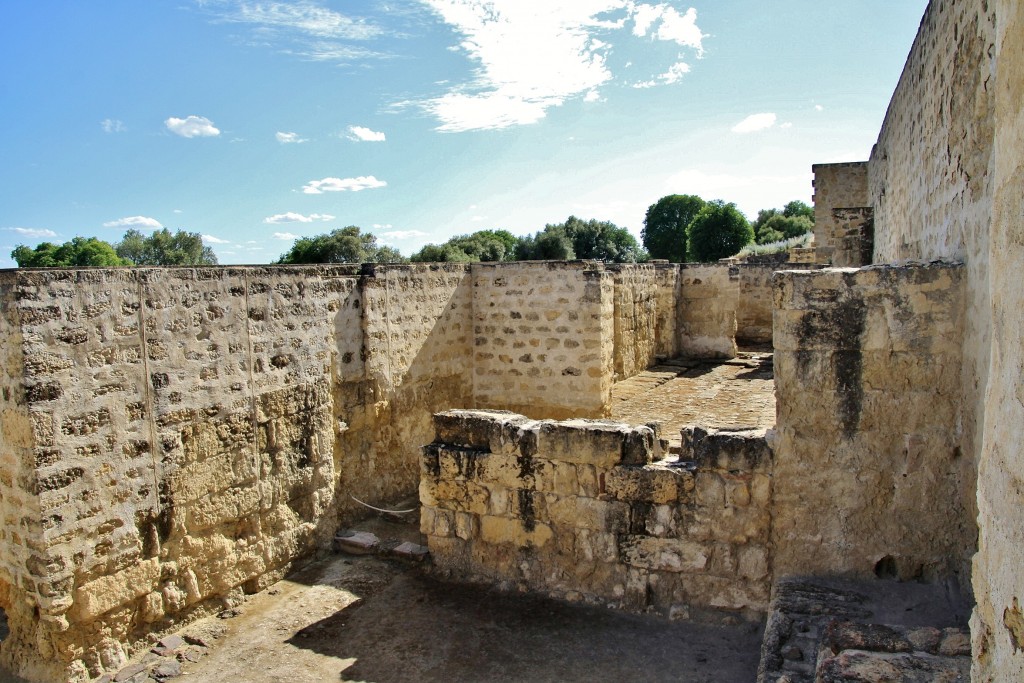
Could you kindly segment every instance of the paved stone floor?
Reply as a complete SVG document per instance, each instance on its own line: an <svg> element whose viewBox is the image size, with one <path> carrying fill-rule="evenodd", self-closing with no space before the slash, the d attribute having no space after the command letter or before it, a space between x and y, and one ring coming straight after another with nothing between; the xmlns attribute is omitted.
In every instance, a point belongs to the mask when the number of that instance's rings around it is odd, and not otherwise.
<svg viewBox="0 0 1024 683"><path fill-rule="evenodd" d="M663 437L669 439L671 447L679 447L681 427L688 424L700 424L712 427L749 428L768 428L775 424L775 404L772 353L749 351L730 361L704 361L678 360L668 361L615 385L612 392L612 419L634 424L644 424L653 421L661 421Z"/></svg>

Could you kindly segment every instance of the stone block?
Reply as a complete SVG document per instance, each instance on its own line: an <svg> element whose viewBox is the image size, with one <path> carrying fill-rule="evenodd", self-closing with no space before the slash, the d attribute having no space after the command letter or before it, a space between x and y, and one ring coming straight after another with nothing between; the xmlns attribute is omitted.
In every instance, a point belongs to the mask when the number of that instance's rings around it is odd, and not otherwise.
<svg viewBox="0 0 1024 683"><path fill-rule="evenodd" d="M710 554L709 549L702 544L680 539L662 539L643 536L624 536L619 543L620 553L624 562L631 566L655 571L676 572L700 572L707 566Z"/></svg>
<svg viewBox="0 0 1024 683"><path fill-rule="evenodd" d="M554 535L552 528L546 524L517 519L485 515L480 518L480 539L487 543L498 545L510 545L516 547L542 547L551 541Z"/></svg>

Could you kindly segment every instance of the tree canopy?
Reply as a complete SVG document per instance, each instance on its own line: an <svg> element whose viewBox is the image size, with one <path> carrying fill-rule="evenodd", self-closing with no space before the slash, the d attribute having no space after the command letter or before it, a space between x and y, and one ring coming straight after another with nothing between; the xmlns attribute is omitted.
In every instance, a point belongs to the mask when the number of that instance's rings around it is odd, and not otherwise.
<svg viewBox="0 0 1024 683"><path fill-rule="evenodd" d="M514 260L519 239L506 230L481 230L468 235L461 235L453 237L441 245L428 244L409 258L413 262L489 262Z"/></svg>
<svg viewBox="0 0 1024 683"><path fill-rule="evenodd" d="M547 260L590 259L621 263L646 261L649 257L633 236L627 230L607 221L590 220L586 221L571 215L564 223L546 225L543 231L521 239L515 255L518 260Z"/></svg>
<svg viewBox="0 0 1024 683"><path fill-rule="evenodd" d="M119 257L112 245L95 237L75 237L71 241L58 245L48 242L39 243L34 249L20 244L12 251L11 256L20 267L51 267L120 266L131 265L131 263Z"/></svg>
<svg viewBox="0 0 1024 683"><path fill-rule="evenodd" d="M758 212L758 216L753 225L756 244L767 244L802 235L813 230L814 222L814 209L798 199L786 204L782 210L774 209L765 209Z"/></svg>
<svg viewBox="0 0 1024 683"><path fill-rule="evenodd" d="M277 262L283 264L346 263L401 263L407 261L396 249L386 246L378 246L376 235L361 232L358 226L347 226L322 235L299 238L293 245L290 250L281 256Z"/></svg>
<svg viewBox="0 0 1024 683"><path fill-rule="evenodd" d="M121 241L115 247L118 256L137 266L211 265L217 265L218 261L211 247L203 245L201 234L178 229L173 235L167 228L162 228L147 236L134 229L128 230Z"/></svg>
<svg viewBox="0 0 1024 683"><path fill-rule="evenodd" d="M698 262L709 262L735 255L740 249L754 240L754 233L751 225L733 203L726 203L720 199L707 203L693 219L687 229L688 260Z"/></svg>
<svg viewBox="0 0 1024 683"><path fill-rule="evenodd" d="M686 261L687 249L686 229L689 224L706 203L703 199L695 195L685 195L673 194L661 198L647 209L641 234L643 244L649 253L651 258L668 260L674 263Z"/></svg>

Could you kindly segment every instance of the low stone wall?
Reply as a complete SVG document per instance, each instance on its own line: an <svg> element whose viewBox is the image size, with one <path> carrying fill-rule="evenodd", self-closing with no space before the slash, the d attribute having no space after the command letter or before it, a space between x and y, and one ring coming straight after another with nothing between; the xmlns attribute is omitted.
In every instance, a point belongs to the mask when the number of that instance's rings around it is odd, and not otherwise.
<svg viewBox="0 0 1024 683"><path fill-rule="evenodd" d="M658 296L657 273L654 266L643 264L610 266L614 281L613 302L614 306L613 353L614 380L629 378L645 370L653 364L655 359Z"/></svg>
<svg viewBox="0 0 1024 683"><path fill-rule="evenodd" d="M770 569L769 542L772 456L762 432L710 432L697 428L686 431L680 463L659 462L660 442L650 428L595 421L535 421L515 414L478 411L451 411L435 415L436 438L423 452L420 495L422 505L421 530L426 534L436 569L453 579L485 582L638 611L653 610L678 618L706 616L723 610L755 619L764 613L768 600Z"/></svg>
<svg viewBox="0 0 1024 683"><path fill-rule="evenodd" d="M771 344L773 340L773 294L771 282L773 273L781 269L816 269L820 267L813 264L795 264L757 263L745 262L733 265L738 277L738 289L736 309L736 331L735 336L738 343L755 344Z"/></svg>
<svg viewBox="0 0 1024 683"><path fill-rule="evenodd" d="M810 272L781 271L775 275L775 373L777 401L774 538L777 575L897 575L903 579L956 577L975 546L974 522L962 503L960 424L963 407L960 377L964 315L964 269L957 264L936 264L825 270Z"/></svg>

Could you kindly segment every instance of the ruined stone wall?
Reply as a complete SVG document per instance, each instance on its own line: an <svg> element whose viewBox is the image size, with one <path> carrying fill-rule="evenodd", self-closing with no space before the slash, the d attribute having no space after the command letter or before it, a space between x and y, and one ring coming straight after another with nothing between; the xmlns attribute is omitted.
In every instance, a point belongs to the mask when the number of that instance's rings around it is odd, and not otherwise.
<svg viewBox="0 0 1024 683"><path fill-rule="evenodd" d="M665 262L655 262L656 306L655 337L655 357L670 358L680 355L680 336L678 328L679 320L678 310L679 306L681 281L679 264L672 264Z"/></svg>
<svg viewBox="0 0 1024 683"><path fill-rule="evenodd" d="M962 360L961 339L964 326L964 268L936 263L913 266L823 270L812 272L783 271L775 275L775 373L777 402L774 528L776 575L898 575L901 579L923 578L932 580L957 577L974 547L973 517L963 502L962 452L956 427L963 415L959 370Z"/></svg>
<svg viewBox="0 0 1024 683"><path fill-rule="evenodd" d="M484 263L473 265L473 314L474 324L473 391L476 407L507 409L533 416L568 417L595 417L607 413L613 374L614 326L614 283L612 274L596 261Z"/></svg>
<svg viewBox="0 0 1024 683"><path fill-rule="evenodd" d="M717 609L756 619L766 610L770 576L769 537L772 457L762 432L717 433L693 428L686 433L680 463L657 462L660 445L651 429L606 422L533 420L509 413L452 411L436 415L436 440L424 449L420 494L422 506L421 530L426 534L435 568L449 577L541 592L552 596L639 611L655 610L675 618L710 616Z"/></svg>
<svg viewBox="0 0 1024 683"><path fill-rule="evenodd" d="M853 256L859 257L860 247L849 243L849 226L845 225L841 214L834 213L838 209L853 209L873 206L868 188L868 162L852 162L851 163L813 164L815 224L814 228L816 257L819 263L842 266L861 265Z"/></svg>
<svg viewBox="0 0 1024 683"><path fill-rule="evenodd" d="M997 18L997 70L994 83L995 119L993 201L988 268L991 294L992 352L985 397L984 434L978 476L979 546L974 565L973 582L978 604L972 621L974 664L972 679L979 681L1024 680L1024 580L1020 571L1024 564L1024 455L1020 436L1024 429L1024 351L1020 342L1024 337L1024 282L1020 276L1024 269L1024 196L1021 191L1024 183L1024 77L1024 5L1013 0L1000 0L993 5Z"/></svg>
<svg viewBox="0 0 1024 683"><path fill-rule="evenodd" d="M642 264L610 266L614 280L613 359L614 377L616 381L631 377L647 369L655 360L657 340L656 326L658 317L657 308L659 301L657 290L657 273L654 266Z"/></svg>
<svg viewBox="0 0 1024 683"><path fill-rule="evenodd" d="M751 263L738 263L733 267L737 273L738 281L738 289L736 309L736 340L742 343L771 344L773 336L773 293L771 281L773 273L780 269L812 269L818 267L813 264L791 264Z"/></svg>
<svg viewBox="0 0 1024 683"><path fill-rule="evenodd" d="M739 281L728 265L718 264L681 264L680 269L680 287L677 312L677 330L681 355L695 358L732 358L736 356L737 307L739 292Z"/></svg>

